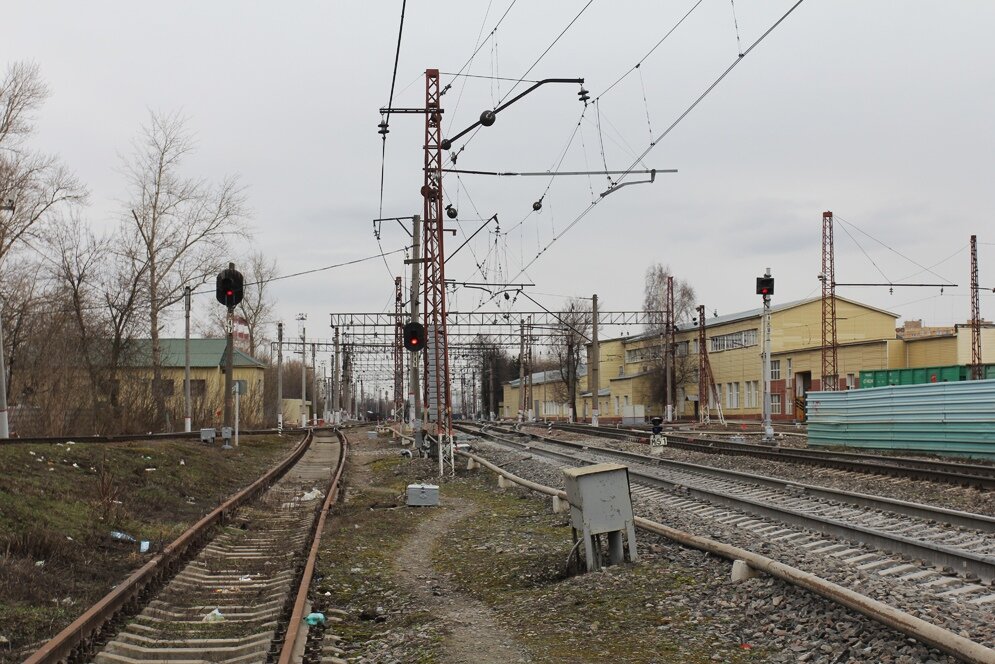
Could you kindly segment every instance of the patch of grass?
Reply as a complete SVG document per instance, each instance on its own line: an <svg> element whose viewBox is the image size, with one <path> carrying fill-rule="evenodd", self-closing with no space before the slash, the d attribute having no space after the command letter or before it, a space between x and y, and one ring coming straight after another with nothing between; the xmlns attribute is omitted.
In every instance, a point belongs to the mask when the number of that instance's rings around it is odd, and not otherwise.
<svg viewBox="0 0 995 664"><path fill-rule="evenodd" d="M10 640L9 650L0 650L0 662L20 661L34 646L55 634L148 558L137 552L137 545L110 540L109 531L120 530L139 540L150 540L154 547L170 541L225 498L245 486L287 454L300 436L246 436L237 450L225 451L190 440L168 440L149 442L54 444L13 444L0 446L0 475L5 479L0 489L0 635Z"/></svg>
<svg viewBox="0 0 995 664"><path fill-rule="evenodd" d="M761 649L743 650L738 643L717 643L707 628L671 597L693 593L700 582L695 572L641 552L642 562L611 567L597 573L567 577L566 560L573 544L567 515L552 515L549 499L540 499L521 489L495 490L493 473L478 470L445 484L445 494L477 503L479 511L448 532L433 560L437 570L447 570L456 589L485 602L533 654L537 662L708 662L715 653L727 662L763 661ZM725 620L724 615L713 615L707 623Z"/></svg>

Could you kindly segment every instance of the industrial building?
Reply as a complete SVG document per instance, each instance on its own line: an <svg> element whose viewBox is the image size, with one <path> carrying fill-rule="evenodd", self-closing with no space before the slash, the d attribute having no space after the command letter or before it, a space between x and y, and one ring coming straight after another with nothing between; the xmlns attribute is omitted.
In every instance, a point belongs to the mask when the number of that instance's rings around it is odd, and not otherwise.
<svg viewBox="0 0 995 664"><path fill-rule="evenodd" d="M898 328L897 314L836 295L838 389L859 389L861 371L970 364L972 358L970 325L947 328L923 328L920 321L912 321ZM771 373L772 417L783 420L804 419L804 393L822 389L821 297L771 305ZM710 411L715 414L716 397L725 417L760 418L762 405L762 308L707 318L703 327L715 390L711 398ZM660 383L662 339L658 332L603 340L599 343L599 418L606 422L642 421L646 417L664 414L663 396L654 396L654 384ZM682 418L697 418L701 409L698 391L699 325L688 323L679 325L675 337L675 414ZM526 410L535 419L565 419L569 417L565 386L558 371L543 371L526 378L527 393L532 392ZM588 372L582 368L579 374L577 418L590 419L592 411L591 387L588 383ZM519 380L505 383L501 417L516 418L519 410ZM984 356L995 357L995 325L984 324L980 333Z"/></svg>

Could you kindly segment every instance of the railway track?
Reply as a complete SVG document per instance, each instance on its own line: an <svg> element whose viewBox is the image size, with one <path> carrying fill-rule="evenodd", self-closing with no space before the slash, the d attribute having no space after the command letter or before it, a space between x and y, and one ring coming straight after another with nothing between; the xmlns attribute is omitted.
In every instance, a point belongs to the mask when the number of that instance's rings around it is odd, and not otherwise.
<svg viewBox="0 0 995 664"><path fill-rule="evenodd" d="M670 432L666 432L667 444L677 448L712 454L741 455L790 463L820 466L870 474L909 478L995 490L995 466L988 465L822 450L774 447ZM620 429L555 423L552 428L575 433L628 441L649 442L650 432L637 429Z"/></svg>
<svg viewBox="0 0 995 664"><path fill-rule="evenodd" d="M966 599L995 602L990 585L995 577L995 518L879 497L793 483L762 476L661 459L656 457L539 436L497 427L486 427L472 432L487 435L497 442L555 460L578 465L608 461L627 463L632 481L639 486L632 493L666 506L755 530L764 537L794 544L858 565L868 565L906 580L911 576L923 584L933 584ZM927 562L933 569L913 564L914 559ZM960 579L942 572L956 572Z"/></svg>
<svg viewBox="0 0 995 664"><path fill-rule="evenodd" d="M66 661L101 664L143 662L290 662L293 649L303 649L301 628L320 535L326 513L337 495L348 444L342 432L321 431L307 434L292 454L278 467L207 516L27 660L29 664Z"/></svg>

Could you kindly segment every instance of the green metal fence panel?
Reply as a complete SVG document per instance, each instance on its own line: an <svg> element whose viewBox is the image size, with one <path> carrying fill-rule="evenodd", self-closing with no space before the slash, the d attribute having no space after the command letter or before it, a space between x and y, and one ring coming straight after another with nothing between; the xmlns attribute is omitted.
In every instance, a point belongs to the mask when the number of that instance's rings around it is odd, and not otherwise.
<svg viewBox="0 0 995 664"><path fill-rule="evenodd" d="M995 380L961 381L892 386L839 392L809 392L808 397L809 444L813 446L840 446L860 448L906 450L965 455L995 459Z"/></svg>

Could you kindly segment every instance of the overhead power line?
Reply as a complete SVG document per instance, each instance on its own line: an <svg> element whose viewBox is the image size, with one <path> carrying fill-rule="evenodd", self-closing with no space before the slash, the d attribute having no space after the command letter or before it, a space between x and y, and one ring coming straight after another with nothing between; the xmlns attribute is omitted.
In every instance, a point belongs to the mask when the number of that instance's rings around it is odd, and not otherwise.
<svg viewBox="0 0 995 664"><path fill-rule="evenodd" d="M729 74L734 69L788 17L805 0L797 0L784 14L763 33L719 75L676 119L661 133L649 145L632 163L626 171L631 172L656 146L716 88ZM523 274L559 239L573 228L593 210L604 197L592 201L574 220L552 238L520 271L512 280L516 279ZM615 182L620 183L629 173L620 176Z"/></svg>

